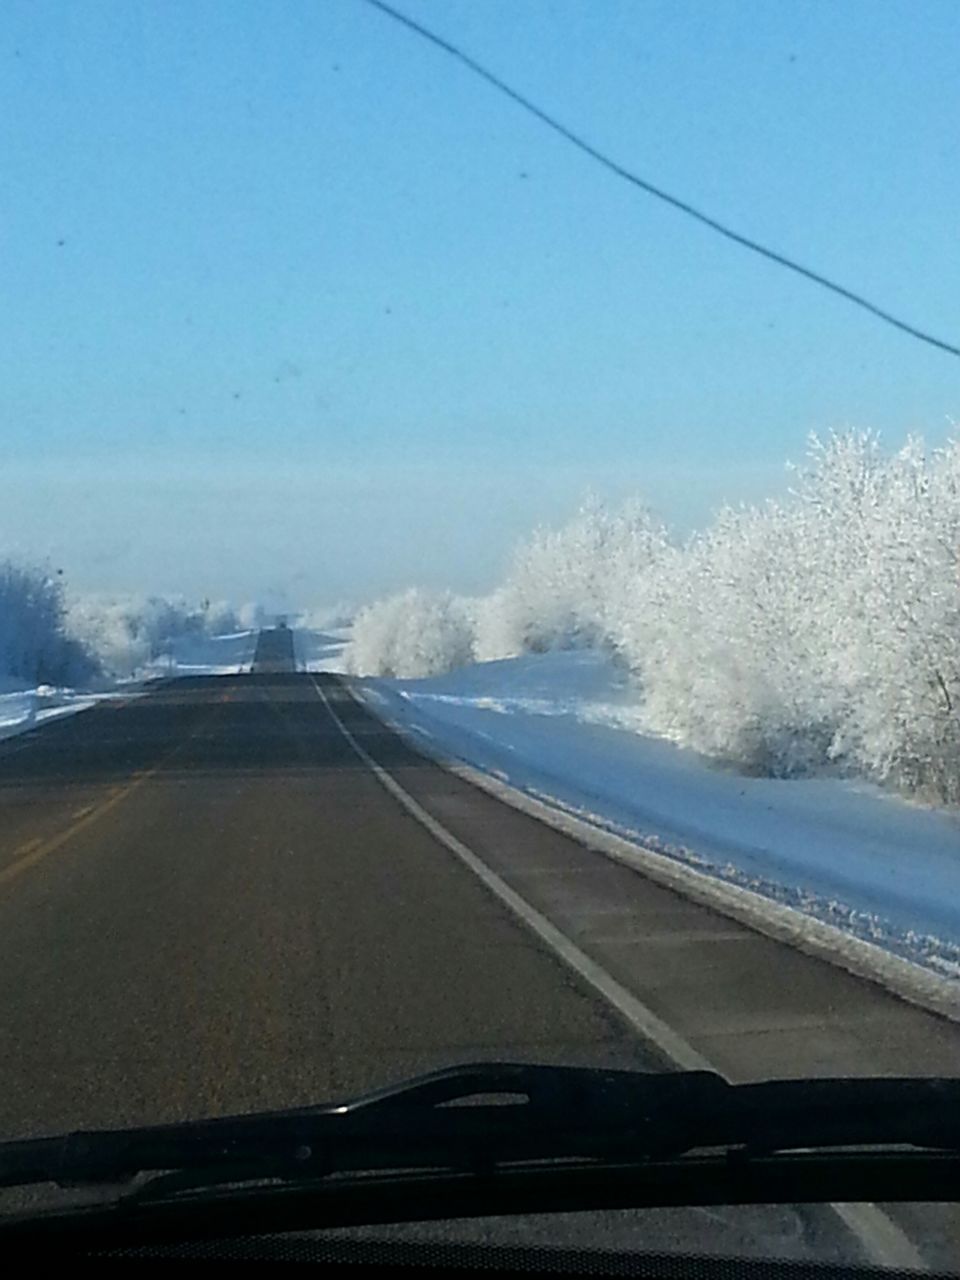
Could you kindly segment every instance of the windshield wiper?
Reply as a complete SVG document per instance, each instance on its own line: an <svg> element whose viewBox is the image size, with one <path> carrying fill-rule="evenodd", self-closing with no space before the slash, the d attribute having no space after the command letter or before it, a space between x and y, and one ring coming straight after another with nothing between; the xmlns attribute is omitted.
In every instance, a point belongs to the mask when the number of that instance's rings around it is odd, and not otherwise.
<svg viewBox="0 0 960 1280"><path fill-rule="evenodd" d="M218 1171L241 1163L324 1173L444 1164L464 1168L525 1159L675 1156L694 1149L735 1148L755 1153L800 1148L907 1145L960 1150L960 1078L860 1078L781 1080L735 1086L711 1072L650 1073L507 1063L483 1063L440 1070L345 1102L133 1129L82 1131L61 1136L0 1143L0 1188L45 1182L73 1185L119 1181L137 1174L165 1170Z"/></svg>
<svg viewBox="0 0 960 1280"><path fill-rule="evenodd" d="M419 1167L432 1162L470 1167L481 1154L485 1161L566 1155L597 1156L615 1149L640 1154L688 1147L703 1123L728 1111L736 1091L719 1076L707 1072L654 1074L506 1063L458 1066L432 1073L351 1100L303 1108L123 1130L93 1131L0 1143L0 1187L50 1181L70 1185L117 1181L141 1173L162 1170L216 1171L240 1163L339 1172L355 1169Z"/></svg>
<svg viewBox="0 0 960 1280"><path fill-rule="evenodd" d="M319 1192L340 1204L328 1217L337 1221L399 1221L404 1212L398 1184L413 1185L422 1217L448 1214L455 1201L470 1213L465 1187L511 1187L510 1196L539 1187L555 1208L562 1185L581 1198L591 1187L596 1198L617 1174L630 1203L736 1203L761 1190L761 1200L877 1199L846 1183L849 1194L839 1194L829 1170L880 1172L886 1200L899 1198L889 1172L917 1153L928 1176L925 1198L945 1198L937 1194L936 1171L951 1170L950 1199L956 1198L960 1145L960 1079L880 1078L794 1080L735 1085L710 1072L653 1074L584 1068L497 1063L452 1067L344 1103L128 1130L86 1132L0 1144L0 1187L47 1183L71 1187L121 1184L140 1175L158 1175L113 1201L113 1207L140 1211L223 1191L234 1197L242 1184L271 1184L271 1194L290 1187ZM794 1171L783 1180L784 1161L807 1177L816 1169L819 1183L802 1194ZM370 1200L378 1184L394 1188L386 1214ZM365 1206L345 1210L346 1198L366 1195ZM920 1196L915 1158L909 1198ZM440 1187L453 1194L453 1201L435 1195ZM18 1225L5 1218L0 1233ZM430 1184L430 1206L422 1199Z"/></svg>

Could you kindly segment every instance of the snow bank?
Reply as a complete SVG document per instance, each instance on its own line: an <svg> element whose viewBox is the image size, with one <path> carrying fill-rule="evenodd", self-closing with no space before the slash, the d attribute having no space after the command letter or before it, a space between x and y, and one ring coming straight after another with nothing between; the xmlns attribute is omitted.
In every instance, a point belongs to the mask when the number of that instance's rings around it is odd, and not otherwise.
<svg viewBox="0 0 960 1280"><path fill-rule="evenodd" d="M890 457L870 434L852 433L812 445L787 501L721 511L707 529L679 544L637 503L612 514L593 502L562 530L540 530L517 551L503 583L487 597L464 601L411 590L361 612L346 659L349 670L365 675L423 676L448 671L472 661L583 647L611 653L631 673L636 726L751 774L788 779L830 771L869 778L918 796L956 804L960 797L960 442L928 454L916 439Z"/></svg>
<svg viewBox="0 0 960 1280"><path fill-rule="evenodd" d="M0 693L0 739L23 733L50 720L88 708L105 695L82 692L72 689L43 685L36 688L19 688Z"/></svg>
<svg viewBox="0 0 960 1280"><path fill-rule="evenodd" d="M609 657L594 651L565 651L475 665L445 676L423 680L357 680L352 686L377 711L445 755L456 757L577 815L726 882L741 885L949 977L960 976L960 822L953 816L912 805L868 783L832 778L785 780L745 776L709 763L694 752L638 731L638 708L626 673Z"/></svg>

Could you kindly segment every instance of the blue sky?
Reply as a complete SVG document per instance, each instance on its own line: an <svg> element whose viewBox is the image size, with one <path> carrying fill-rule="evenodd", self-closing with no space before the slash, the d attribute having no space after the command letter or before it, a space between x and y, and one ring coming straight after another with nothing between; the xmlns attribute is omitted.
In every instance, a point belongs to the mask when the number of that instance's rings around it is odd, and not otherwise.
<svg viewBox="0 0 960 1280"><path fill-rule="evenodd" d="M782 490L784 460L802 454L806 433L851 425L877 427L892 446L913 430L940 441L960 408L960 361L911 341L805 282L743 252L609 176L453 62L357 0L6 1L0 40L0 439L0 550L54 558L76 585L251 597L269 590L304 602L366 596L413 581L473 589L492 583L513 539L537 520L561 518L588 488L613 497L638 491L681 526L701 522L714 504ZM740 229L956 342L960 335L960 125L960 7L953 0L705 3L580 0L402 0L399 6L453 40L625 164Z"/></svg>

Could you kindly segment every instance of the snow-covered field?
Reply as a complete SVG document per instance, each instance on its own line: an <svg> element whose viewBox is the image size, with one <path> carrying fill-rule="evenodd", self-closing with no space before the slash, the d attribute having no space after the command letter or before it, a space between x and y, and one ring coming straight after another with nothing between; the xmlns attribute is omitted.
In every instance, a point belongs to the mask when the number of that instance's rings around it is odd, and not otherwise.
<svg viewBox="0 0 960 1280"><path fill-rule="evenodd" d="M248 629L221 635L185 635L174 638L169 644L169 651L149 663L141 673L148 678L174 676L234 674L250 669L258 633L258 629Z"/></svg>
<svg viewBox="0 0 960 1280"><path fill-rule="evenodd" d="M446 675L417 680L357 679L353 686L374 709L438 751L471 764L527 792L720 879L742 885L947 976L960 976L960 819L951 812L915 806L871 784L824 777L786 780L747 776L713 764L693 752L639 732L636 699L621 670L599 651L573 650L475 664Z"/></svg>

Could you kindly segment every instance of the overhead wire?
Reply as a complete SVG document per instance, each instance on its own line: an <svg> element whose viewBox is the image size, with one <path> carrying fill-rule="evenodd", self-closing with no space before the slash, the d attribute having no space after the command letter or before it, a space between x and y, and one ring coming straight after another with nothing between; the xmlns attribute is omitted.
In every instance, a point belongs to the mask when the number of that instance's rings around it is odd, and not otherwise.
<svg viewBox="0 0 960 1280"><path fill-rule="evenodd" d="M362 1L451 56L589 157L615 175L735 243L835 294L909 336L959 358L960 348L903 320L854 291L739 232L654 184L618 162L515 89L456 45L383 0Z"/></svg>

